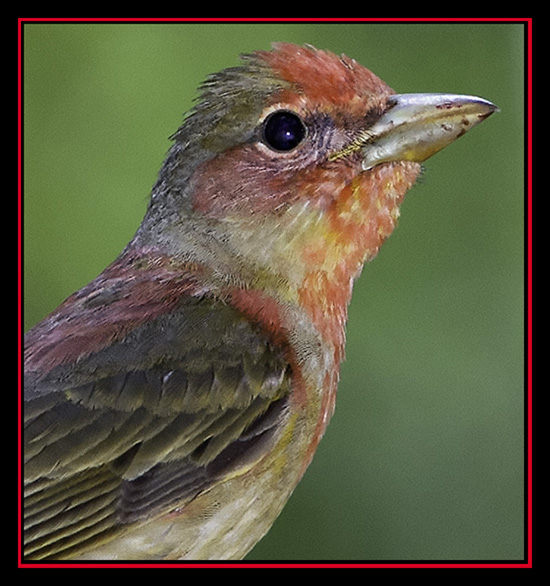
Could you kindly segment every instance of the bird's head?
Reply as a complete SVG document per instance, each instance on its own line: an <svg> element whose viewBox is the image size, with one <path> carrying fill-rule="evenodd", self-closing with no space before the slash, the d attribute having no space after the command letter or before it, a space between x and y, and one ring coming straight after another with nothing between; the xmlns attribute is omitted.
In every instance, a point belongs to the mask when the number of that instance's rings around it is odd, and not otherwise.
<svg viewBox="0 0 550 586"><path fill-rule="evenodd" d="M373 257L395 226L403 196L416 180L423 161L492 113L496 107L481 98L443 94L396 94L388 85L353 59L316 49L288 44L276 44L273 49L244 56L243 64L210 76L202 86L199 100L178 131L155 186L148 213L137 238L161 244L169 254L207 266L218 281L274 292L280 297L325 311L328 306L346 305L351 292L351 284L365 261Z"/></svg>

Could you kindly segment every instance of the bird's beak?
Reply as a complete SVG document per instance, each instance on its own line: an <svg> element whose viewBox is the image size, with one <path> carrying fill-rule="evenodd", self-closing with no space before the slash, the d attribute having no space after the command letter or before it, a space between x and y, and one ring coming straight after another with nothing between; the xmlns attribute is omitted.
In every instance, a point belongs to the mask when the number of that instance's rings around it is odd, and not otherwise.
<svg viewBox="0 0 550 586"><path fill-rule="evenodd" d="M423 162L499 109L494 104L479 97L449 94L401 94L392 96L388 100L388 109L362 136L362 168L367 170L381 163L393 161L408 161Z"/></svg>

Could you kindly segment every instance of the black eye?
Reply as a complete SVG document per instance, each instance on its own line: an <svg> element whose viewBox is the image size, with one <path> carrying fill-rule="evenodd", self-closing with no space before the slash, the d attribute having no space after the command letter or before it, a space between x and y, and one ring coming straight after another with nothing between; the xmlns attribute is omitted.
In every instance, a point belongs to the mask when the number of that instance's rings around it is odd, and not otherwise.
<svg viewBox="0 0 550 586"><path fill-rule="evenodd" d="M279 151L289 151L296 147L304 138L306 134L306 129L300 117L289 111L277 111L269 115L264 122L263 135L263 139L266 144L273 149Z"/></svg>

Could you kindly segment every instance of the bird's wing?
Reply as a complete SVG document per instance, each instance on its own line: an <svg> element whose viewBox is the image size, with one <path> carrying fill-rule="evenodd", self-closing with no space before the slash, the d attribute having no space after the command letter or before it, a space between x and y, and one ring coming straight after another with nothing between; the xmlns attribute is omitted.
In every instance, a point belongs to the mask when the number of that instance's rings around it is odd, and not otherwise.
<svg viewBox="0 0 550 586"><path fill-rule="evenodd" d="M61 558L105 540L134 524L188 501L234 469L244 470L265 454L286 410L291 373L282 347L271 344L268 334L228 305L201 293L187 282L144 273L141 278L115 281L108 275L97 280L67 300L58 310L28 334L26 341L26 359L24 434L25 499L24 503L25 553L30 559Z"/></svg>

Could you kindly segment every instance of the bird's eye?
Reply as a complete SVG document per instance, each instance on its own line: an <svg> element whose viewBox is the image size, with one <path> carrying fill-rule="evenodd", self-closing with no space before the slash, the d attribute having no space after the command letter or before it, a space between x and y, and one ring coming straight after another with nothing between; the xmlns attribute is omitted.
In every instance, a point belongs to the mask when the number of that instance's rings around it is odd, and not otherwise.
<svg viewBox="0 0 550 586"><path fill-rule="evenodd" d="M289 151L295 148L306 136L306 128L299 116L292 112L280 110L272 113L265 119L263 127L263 141L272 149L278 151Z"/></svg>

